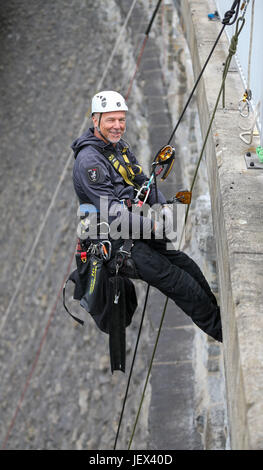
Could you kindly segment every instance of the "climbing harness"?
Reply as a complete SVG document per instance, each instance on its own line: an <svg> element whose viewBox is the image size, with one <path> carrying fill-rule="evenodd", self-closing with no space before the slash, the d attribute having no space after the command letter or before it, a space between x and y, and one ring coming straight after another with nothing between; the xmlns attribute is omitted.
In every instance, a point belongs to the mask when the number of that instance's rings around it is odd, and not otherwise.
<svg viewBox="0 0 263 470"><path fill-rule="evenodd" d="M109 334L109 342L112 373L115 369L125 371L125 344L126 312L129 308L130 295L126 296L127 281L123 281L123 277L139 279L138 273L131 255L133 244L131 239L124 240L123 246L117 250L115 257L111 259L112 246L110 240L103 240L95 241L85 236L89 231L91 224L98 226L106 223L102 221L98 222L97 217L98 212L95 206L87 203L80 205L78 212L80 217L79 234L81 238L77 246L76 259L77 269L72 272L65 284L63 290L63 305L72 318L82 325L85 322L69 311L65 301L65 291L67 282L71 281L75 284L74 299L79 300L82 307L91 314L100 329ZM127 208L137 202L139 206L145 204L153 183L156 179L158 168L158 176L164 169L163 181L170 171L174 161L175 151L171 146L164 146L156 155L152 164L152 174L147 183L140 188L134 181L136 175L134 168L141 174L141 167L131 164L127 155L128 147L122 147L122 160L110 150L106 150L100 147L92 145L108 159L114 168L123 178L126 183L133 186L137 193L134 200L126 202ZM186 192L181 191L173 198L173 202L187 203ZM106 224L107 236L110 232L108 224ZM135 291L132 298L136 298Z"/></svg>
<svg viewBox="0 0 263 470"><path fill-rule="evenodd" d="M173 166L175 159L175 149L168 144L159 150L154 158L152 165L152 172L150 178L140 187L134 180L136 176L142 173L142 168L140 165L131 163L127 155L128 147L122 147L122 155L123 161L121 161L118 155L111 150L103 148L94 144L89 144L103 154L111 164L117 173L124 179L125 183L134 187L135 192L135 196L133 200L123 200L124 203L129 209L133 203L139 206L139 207L146 203L153 184L155 183L155 189L157 188L156 181L156 177L163 173L161 176L161 181L164 181L168 176Z"/></svg>
<svg viewBox="0 0 263 470"><path fill-rule="evenodd" d="M134 180L136 176L142 172L142 167L137 164L133 165L128 158L127 153L128 147L122 147L122 153L123 161L121 161L117 154L111 150L103 148L94 144L88 144L95 148L104 155L111 164L117 173L121 175L124 180L126 184L130 185L139 190L140 188L138 184Z"/></svg>

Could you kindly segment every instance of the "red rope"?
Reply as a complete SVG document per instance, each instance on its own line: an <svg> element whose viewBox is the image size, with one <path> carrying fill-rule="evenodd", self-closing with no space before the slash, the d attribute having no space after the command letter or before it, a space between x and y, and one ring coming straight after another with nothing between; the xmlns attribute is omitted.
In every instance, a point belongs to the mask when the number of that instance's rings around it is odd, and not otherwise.
<svg viewBox="0 0 263 470"><path fill-rule="evenodd" d="M55 313L59 299L62 293L63 287L67 278L68 278L70 271L75 252L75 248L72 255L68 266L66 275L60 288L53 306L38 349L32 366L30 372L28 376L22 393L18 403L14 414L7 431L2 447L3 451L5 449L10 435L15 423L18 414L20 410L26 393L30 383L32 377L37 365L40 355L48 333L49 328ZM144 38L138 57L136 64L135 70L130 82L129 87L125 99L128 99L131 91L134 80L139 68L144 50L148 39L151 26L154 18L156 14L161 3L161 0L159 0L151 21Z"/></svg>
<svg viewBox="0 0 263 470"><path fill-rule="evenodd" d="M148 34L147 36L145 36L140 52L137 60L134 74L130 82L130 84L126 95L125 98L127 100L130 94L135 77L139 68L139 67L144 50L148 38Z"/></svg>
<svg viewBox="0 0 263 470"><path fill-rule="evenodd" d="M10 435L15 423L18 414L20 410L26 393L30 383L32 377L37 365L40 355L48 333L49 328L55 313L60 296L61 296L64 284L70 272L71 265L74 257L75 249L72 255L67 269L67 273L60 288L53 306L46 326L38 349L32 366L30 372L28 376L22 393L18 403L14 414L7 431L2 447L3 451L5 449ZM127 99L131 91L132 86L140 64L143 53L148 38L148 34L144 39L137 61L135 71L130 83L126 96L126 100Z"/></svg>
<svg viewBox="0 0 263 470"><path fill-rule="evenodd" d="M14 414L7 431L2 447L3 451L5 449L11 432L13 428L18 414L21 408L23 400L30 383L32 377L37 365L41 352L47 336L48 331L56 310L59 299L62 293L63 287L69 275L71 269L71 265L75 254L75 248L67 268L67 272L64 279L62 283L51 311L43 335L32 366L30 372L28 376L22 393L18 403Z"/></svg>

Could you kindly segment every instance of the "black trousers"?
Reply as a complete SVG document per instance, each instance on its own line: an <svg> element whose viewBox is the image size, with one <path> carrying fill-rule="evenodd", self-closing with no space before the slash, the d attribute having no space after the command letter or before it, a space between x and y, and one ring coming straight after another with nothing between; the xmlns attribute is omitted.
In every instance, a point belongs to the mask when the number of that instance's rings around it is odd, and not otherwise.
<svg viewBox="0 0 263 470"><path fill-rule="evenodd" d="M210 288L208 283L197 264L184 252L177 250L167 250L166 241L153 239L149 240L135 240L131 252L131 256L135 264L138 273L138 277L158 289L166 296L172 299L185 313L191 317L192 321L206 333L218 341L222 341L222 334L220 310L215 297ZM112 240L113 256L123 243L122 240Z"/></svg>

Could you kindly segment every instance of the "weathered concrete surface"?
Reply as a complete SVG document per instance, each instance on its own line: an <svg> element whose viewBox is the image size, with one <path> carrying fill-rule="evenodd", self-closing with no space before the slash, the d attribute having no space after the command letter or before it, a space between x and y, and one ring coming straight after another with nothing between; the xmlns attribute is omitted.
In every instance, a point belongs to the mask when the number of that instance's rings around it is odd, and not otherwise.
<svg viewBox="0 0 263 470"><path fill-rule="evenodd" d="M152 395L150 404L149 423L149 433L150 449L157 449L201 450L203 447L196 419L195 394L194 348L196 331L194 326L189 318L175 306L174 302L169 301L166 314L154 360L151 379ZM156 333L152 338L152 348L156 337L161 318L161 311L158 312L154 305L161 295L156 289L151 295L150 306L153 312L152 321ZM166 300L162 295L163 305Z"/></svg>
<svg viewBox="0 0 263 470"><path fill-rule="evenodd" d="M79 0L73 4L63 2L11 1L1 3L1 109L1 280L1 323L22 271L24 264L67 161L71 142L78 134L91 97L94 92L112 51L116 38L131 5L130 0L98 2ZM12 427L6 443L7 449L112 449L128 374L110 374L108 340L88 318L84 330L74 324L63 309L59 290L75 246L76 208L71 178L72 161L63 181L55 206L49 216L33 257L1 334L1 425L0 436L2 444L11 423ZM169 303L162 337L159 344L151 380L133 443L133 449L152 448L199 449L204 447L200 437L204 421L203 415L196 412L196 329L182 312ZM147 171L150 156L166 142L171 130L170 106L174 96L165 87L160 69L159 16L157 29L151 33L138 79L133 85L128 122L127 138ZM125 93L132 73L145 28L155 4L138 1L104 84L105 88L116 88ZM159 293L151 292L147 319L145 323L118 446L125 449L131 432L164 299ZM180 134L176 142L177 158L174 170L166 184L166 195L171 196L185 181L179 162L189 150ZM127 333L127 371L130 365L144 299L145 284L138 282L136 286L140 306ZM186 140L190 142L190 154L193 165L197 155L194 139L194 122L196 111L192 108L185 125ZM178 101L180 109L187 92L183 62L178 55L176 64L180 70ZM211 373L216 374L217 350L213 360L207 360ZM69 302L71 309L83 315L76 305ZM168 58L171 66L174 59L172 52ZM183 400L187 389L187 407ZM213 441L209 448L217 447ZM191 164L186 171L193 171Z"/></svg>
<svg viewBox="0 0 263 470"><path fill-rule="evenodd" d="M75 325L63 308L60 289L76 242L77 204L72 184L72 159L33 256L32 261L21 281L21 288L6 319L6 310L23 272L23 268L66 164L72 140L77 137L92 96L104 71L125 15L112 0L107 1L107 9L104 1L48 2L35 1L21 2L14 0L0 3L1 20L0 112L1 128L1 229L1 321L6 320L1 330L0 365L1 422L0 437L2 446L5 440L6 449L112 449L128 375L117 373L111 376L108 349L108 337L100 332L87 316L84 330ZM118 447L126 448L141 391L148 349L149 328L146 322L138 357ZM133 44L129 28L111 66L103 86L126 92L128 81L134 71ZM134 84L127 137L137 154L140 143L146 168L150 152L147 152L148 138L144 107L138 87ZM141 446L146 447L148 408L146 400L134 441L134 448ZM140 307L127 334L127 371L129 369L140 317ZM137 283L139 305L143 302L144 285ZM69 308L83 316L84 312L71 302L68 288ZM144 31L143 20L148 18L142 15L136 31ZM130 8L130 2L122 2L122 7Z"/></svg>
<svg viewBox="0 0 263 470"><path fill-rule="evenodd" d="M191 341L192 355L192 364L194 380L191 384L194 388L194 412L187 424L192 426L191 432L188 431L188 444L191 449L199 448L198 444L205 450L218 450L227 448L227 413L225 401L225 390L224 375L221 345L194 326L195 334ZM166 1L166 11L164 17L164 33L163 42L167 41L167 48L162 50L162 59L168 92L168 102L174 125L176 124L188 98L194 82L191 56L180 23L180 18L172 1ZM212 224L211 209L206 165L204 160L200 166L187 221L185 243L183 248L200 266L216 295L218 291L216 264L216 250ZM200 153L203 141L200 130L195 95L190 102L183 119L176 132L176 146L181 165L181 173L182 187L190 188ZM181 427L185 416L187 421L187 410L181 417ZM201 442L196 439L196 430L200 434ZM174 342L177 338L177 330L174 328ZM185 342L185 352L187 356L188 343ZM184 443L187 447L186 434ZM189 401L184 409L188 409Z"/></svg>
<svg viewBox="0 0 263 470"><path fill-rule="evenodd" d="M225 449L225 426L224 382L222 378L222 370L219 366L221 358L221 349L220 345L200 331L174 303L169 301L153 364L151 379L151 397L149 411L149 449L183 449L187 450L214 449ZM172 2L166 1L161 13L161 25L156 24L154 29L160 50L160 60L145 52L141 75L143 80L153 76L155 83L143 88L149 114L148 119L151 142L158 144L156 131L165 129L169 137L176 122L189 95L193 79L191 60L186 41L180 26L178 16ZM199 176L199 182L191 208L187 230L188 234L185 251L198 262L215 291L217 287L214 270L215 249L213 239L206 170L203 164ZM193 99L179 128L175 137L176 161L174 171L162 187L166 194L173 195L178 188L190 187L201 144L196 103ZM150 319L153 330L151 337L151 348L156 338L165 299L158 291L150 289L149 309ZM156 42L152 41L153 49L156 53ZM153 88L158 91L156 95L151 94ZM168 127L170 113L172 125ZM160 41L160 27L163 34ZM163 113L166 105L168 112Z"/></svg>
<svg viewBox="0 0 263 470"><path fill-rule="evenodd" d="M1 129L1 320L1 422L0 439L7 449L112 449L128 375L110 373L107 339L87 317L85 330L76 326L63 309L60 290L75 244L77 218L76 213L77 206L71 180L72 160L66 173L54 206L50 212L28 269L23 275L23 268L67 162L72 140L77 137L90 101L109 58L116 38L131 5L129 1L122 1L120 6L112 0L106 2L79 1L72 4L30 1L23 3L13 0L1 4ZM158 64L159 51L152 35L147 45L140 79L134 83L129 108L127 138L147 172L149 158L167 139L170 126L164 86L159 73L152 82L152 63ZM149 14L139 1L103 86L127 92L128 80L134 72L135 60ZM118 446L125 449L129 438L136 413L151 349L151 323L148 319L144 327ZM151 389L149 385L132 448L148 448L148 414ZM144 298L145 284L138 281L136 285L140 307L127 334L127 370L129 370ZM178 419L170 420L170 435L179 447L181 436L176 431L178 420L183 421L183 408L177 408ZM169 443L159 443L161 427L157 426L161 416L153 413L155 448ZM7 317L6 312L18 282L22 284ZM155 311L159 315L162 302L159 295L154 303ZM84 312L69 300L69 307L83 317ZM173 196L174 185L167 184L167 196ZM193 381L188 401L193 403ZM180 175L180 166L175 164L176 174ZM166 386L170 387L170 377L166 375ZM157 386L154 401L161 394ZM191 383L191 375L187 376L187 385ZM153 379L158 384L158 374ZM148 121L151 125L149 137Z"/></svg>
<svg viewBox="0 0 263 470"><path fill-rule="evenodd" d="M262 385L263 369L262 317L263 309L263 292L262 288L263 272L262 189L263 175L261 170L247 170L244 157L249 148L239 138L238 103L244 87L233 61L226 83L226 111L220 103L206 150L206 159L212 206L213 221L217 250L217 259L223 326L224 350L231 449L263 449L263 389ZM214 3L210 1L181 0L181 10L186 34L191 52L195 77L200 71L200 67L204 63L222 25L218 23L208 21L207 14L215 9ZM225 34L217 47L197 91L197 96L202 132L205 135L220 86L222 67L228 52L228 43ZM254 145L259 145L255 140Z"/></svg>

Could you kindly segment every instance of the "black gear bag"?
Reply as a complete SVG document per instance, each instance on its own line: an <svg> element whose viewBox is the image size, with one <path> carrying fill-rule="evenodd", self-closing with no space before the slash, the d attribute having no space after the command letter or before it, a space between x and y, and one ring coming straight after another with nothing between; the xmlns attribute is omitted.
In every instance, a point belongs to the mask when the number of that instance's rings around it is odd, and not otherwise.
<svg viewBox="0 0 263 470"><path fill-rule="evenodd" d="M92 317L99 329L105 333L109 334L109 343L111 363L111 370L121 370L125 372L125 328L130 325L133 315L137 307L137 298L134 285L129 278L116 275L112 276L103 260L95 255L89 253L84 258L81 253L76 253L76 260L77 269L72 272L66 282L63 289L63 304L67 312L79 323L83 325L84 321L72 314L67 307L65 301L66 287L67 281L72 281L75 285L73 298L80 301L80 304Z"/></svg>

